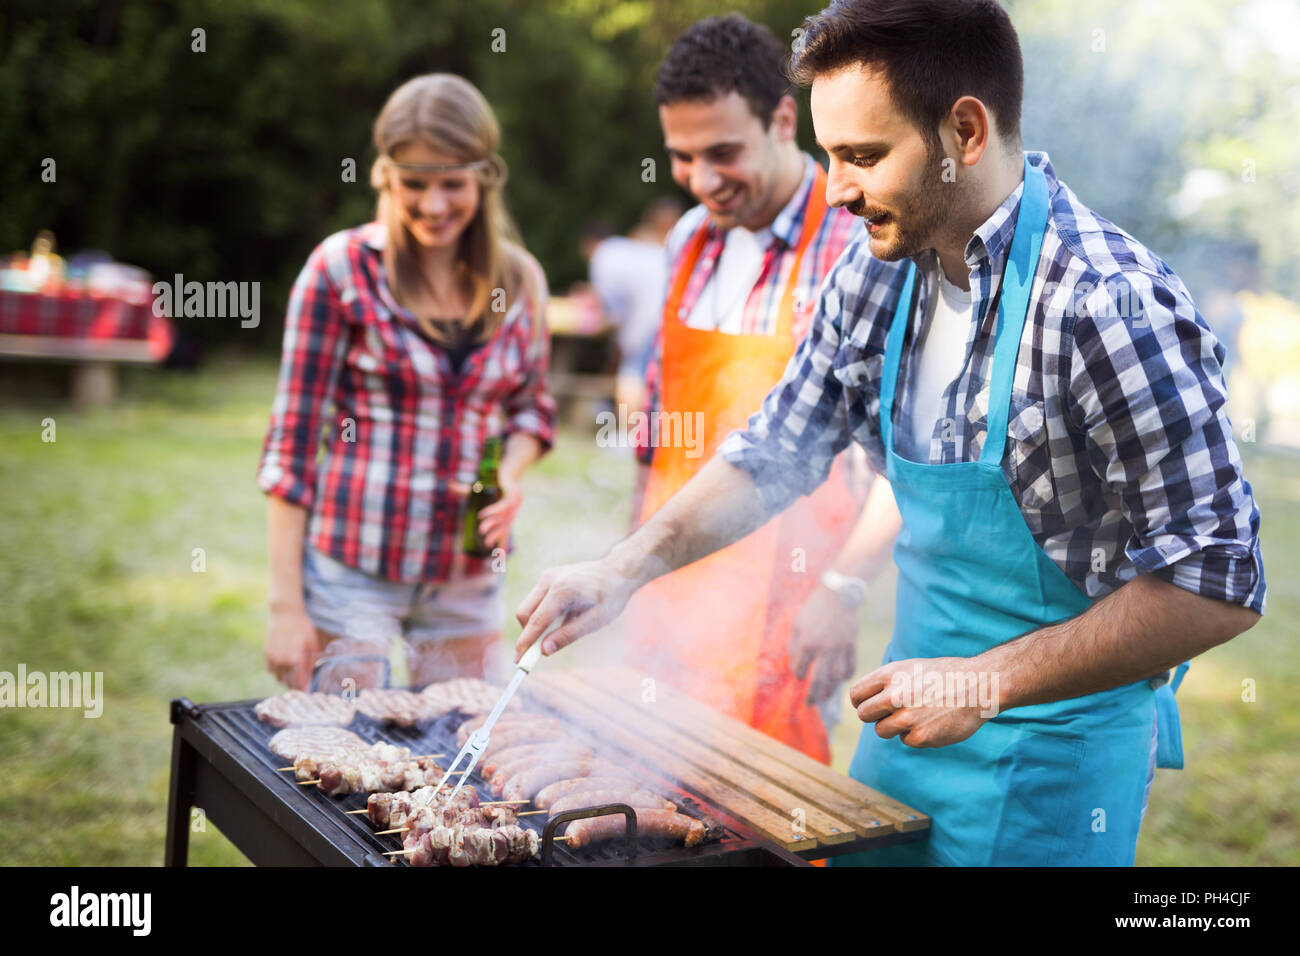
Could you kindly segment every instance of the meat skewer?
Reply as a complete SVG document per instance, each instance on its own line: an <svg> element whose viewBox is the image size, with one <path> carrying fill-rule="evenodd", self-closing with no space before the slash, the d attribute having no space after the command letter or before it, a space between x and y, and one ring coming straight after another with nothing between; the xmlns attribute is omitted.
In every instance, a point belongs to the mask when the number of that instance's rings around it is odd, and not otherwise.
<svg viewBox="0 0 1300 956"><path fill-rule="evenodd" d="M322 764L315 768L319 774L319 788L329 795L345 795L356 792L411 791L441 781L444 769L428 758L408 759L400 754L407 748L388 748L394 752L381 757L368 753L346 755L334 763ZM310 761L295 763L295 772L301 780L307 777L313 767Z"/></svg>
<svg viewBox="0 0 1300 956"><path fill-rule="evenodd" d="M411 791L371 793L367 801L367 810L350 812L366 812L371 823L378 829L403 827L410 816L420 808L437 804L444 808L471 809L479 805L477 792L471 788L464 788L457 796L454 804L446 804L447 794L443 794L440 800L435 801L433 786L427 786Z"/></svg>
<svg viewBox="0 0 1300 956"><path fill-rule="evenodd" d="M308 753L298 755L293 762L293 768L299 781L309 778L319 777L321 769L328 766L342 766L369 762L389 764L412 760L409 748L395 746L380 742L361 748L351 748L328 754Z"/></svg>
<svg viewBox="0 0 1300 956"><path fill-rule="evenodd" d="M404 842L404 850L389 855L405 855L412 866L430 866L447 865L458 867L523 862L537 854L540 843L537 832L514 824L494 828L457 826L453 827L437 826L418 835L411 833Z"/></svg>
<svg viewBox="0 0 1300 956"><path fill-rule="evenodd" d="M419 833L440 826L453 827L459 825L467 828L474 827L498 828L518 824L517 816L513 808L491 807L478 806L469 808L445 806L425 805L416 808L406 819L404 824L395 824L391 829L380 831L375 835L391 833Z"/></svg>

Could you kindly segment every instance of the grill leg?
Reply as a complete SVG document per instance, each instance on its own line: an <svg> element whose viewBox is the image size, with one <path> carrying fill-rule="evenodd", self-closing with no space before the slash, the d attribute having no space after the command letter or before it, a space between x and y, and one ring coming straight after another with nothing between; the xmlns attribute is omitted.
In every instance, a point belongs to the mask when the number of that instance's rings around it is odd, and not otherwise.
<svg viewBox="0 0 1300 956"><path fill-rule="evenodd" d="M193 803L195 751L183 738L180 724L174 727L165 855L165 867L187 867L190 811Z"/></svg>

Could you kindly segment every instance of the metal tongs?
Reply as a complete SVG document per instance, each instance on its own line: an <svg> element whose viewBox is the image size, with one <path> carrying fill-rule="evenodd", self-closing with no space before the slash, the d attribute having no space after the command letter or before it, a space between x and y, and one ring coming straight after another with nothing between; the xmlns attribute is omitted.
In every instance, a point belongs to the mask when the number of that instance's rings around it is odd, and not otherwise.
<svg viewBox="0 0 1300 956"><path fill-rule="evenodd" d="M518 663L514 675L483 725L473 732L445 773L434 792L436 797L463 759L469 760L460 773L460 780L448 798L448 803L453 802L477 764L489 743L491 731L525 677L539 661L544 638L562 622L557 618L526 652Z"/></svg>

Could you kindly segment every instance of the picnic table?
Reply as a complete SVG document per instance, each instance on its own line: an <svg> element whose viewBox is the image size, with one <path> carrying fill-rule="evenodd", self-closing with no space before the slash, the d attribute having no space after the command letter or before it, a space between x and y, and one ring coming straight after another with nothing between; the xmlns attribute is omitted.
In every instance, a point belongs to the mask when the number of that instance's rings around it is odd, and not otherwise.
<svg viewBox="0 0 1300 956"><path fill-rule="evenodd" d="M171 351L175 335L171 322L153 311L152 298L142 292L116 296L65 290L54 292L22 292L0 289L0 358L72 365L71 398L80 408L110 402L116 391L116 369L123 364L147 365L161 363Z"/></svg>

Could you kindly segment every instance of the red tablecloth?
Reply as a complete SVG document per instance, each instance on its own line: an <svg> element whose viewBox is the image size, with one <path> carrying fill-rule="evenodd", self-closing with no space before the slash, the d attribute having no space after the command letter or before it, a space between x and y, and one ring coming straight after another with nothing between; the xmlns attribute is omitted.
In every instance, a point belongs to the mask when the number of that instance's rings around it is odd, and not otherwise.
<svg viewBox="0 0 1300 956"><path fill-rule="evenodd" d="M149 355L157 362L163 359L170 353L174 340L174 329L169 319L154 315L151 301L128 301L118 298L66 293L49 294L0 291L0 335L36 336L94 342L134 341L147 343Z"/></svg>

